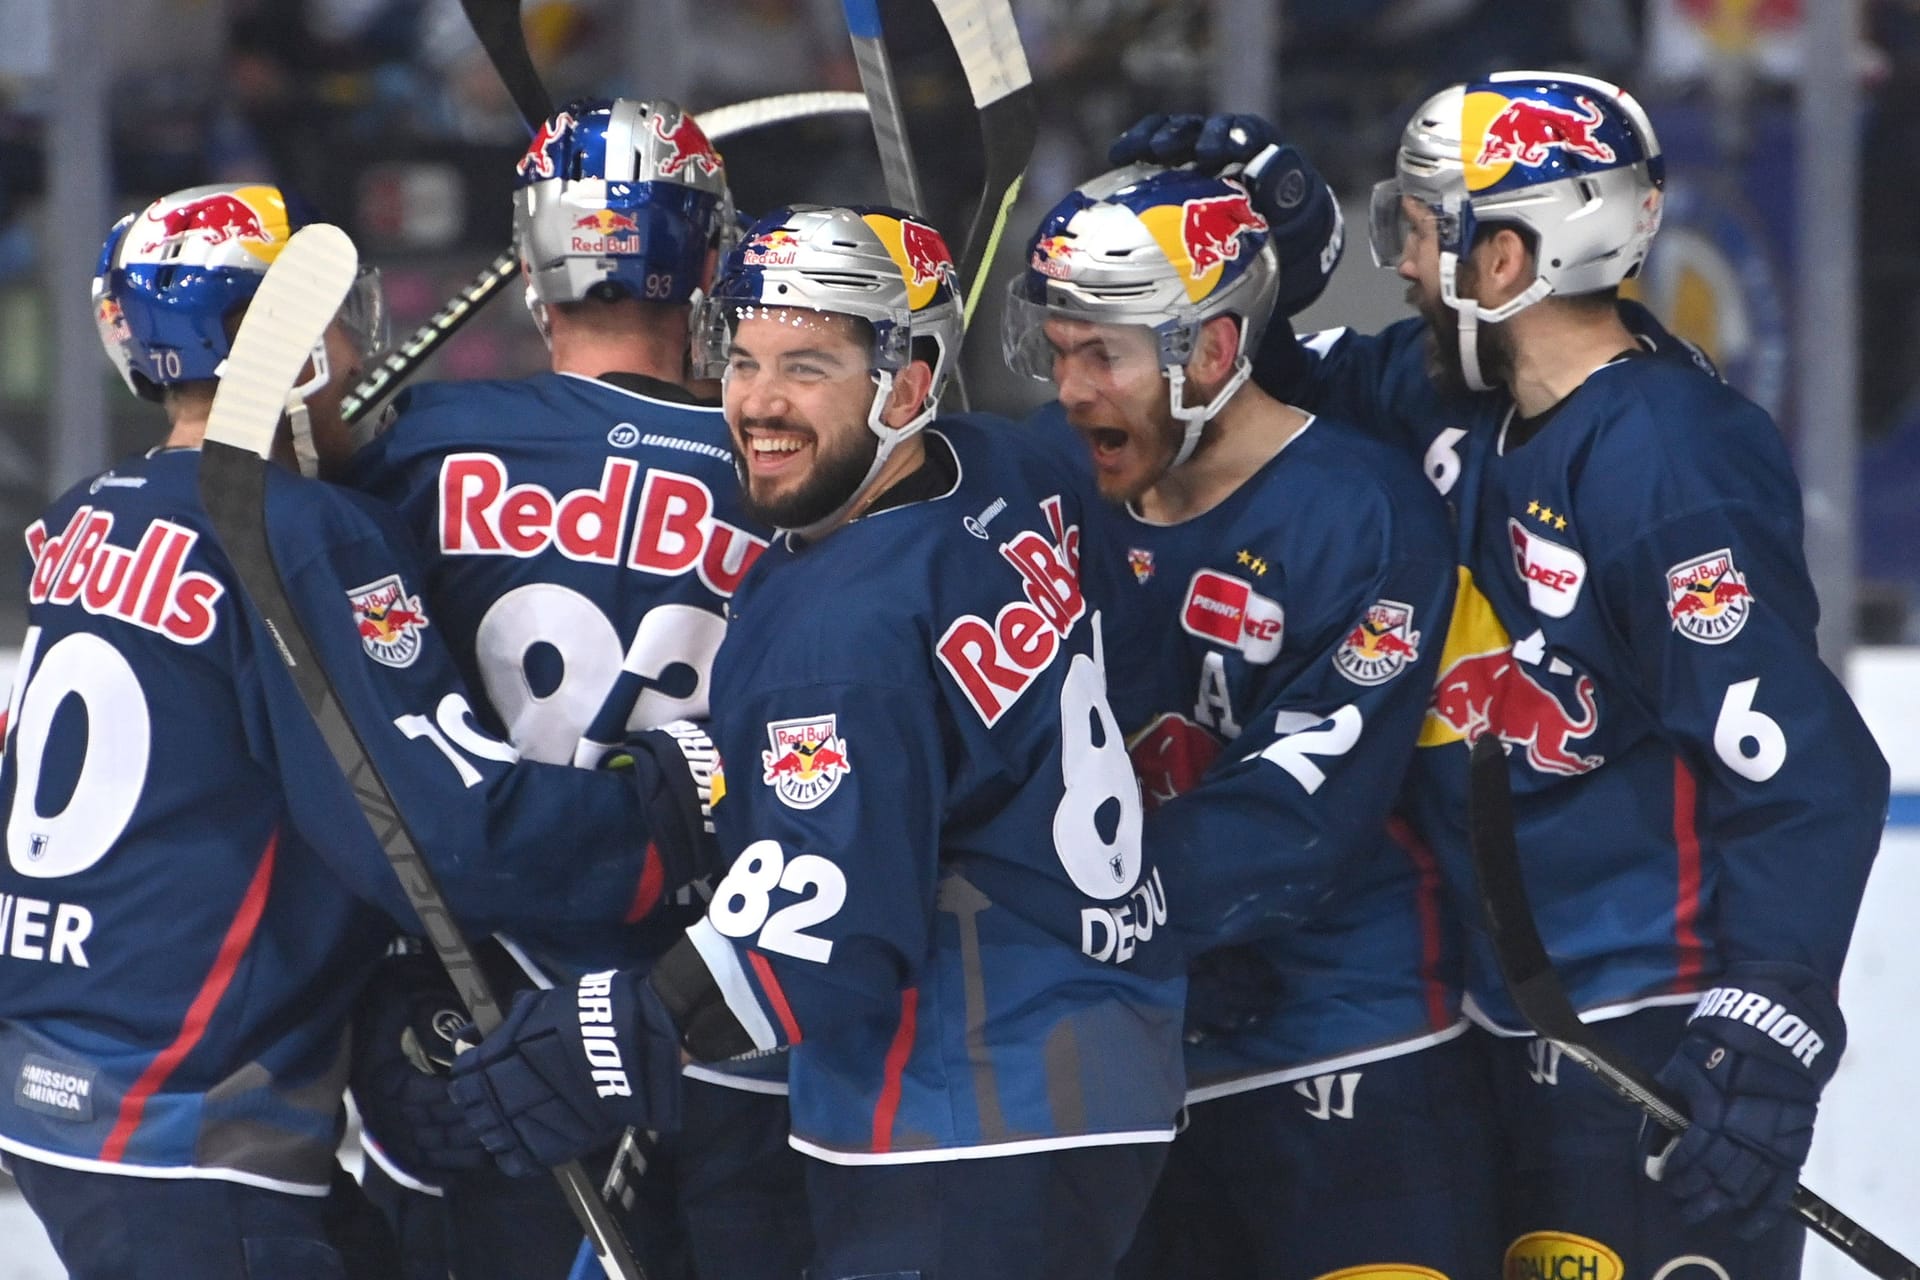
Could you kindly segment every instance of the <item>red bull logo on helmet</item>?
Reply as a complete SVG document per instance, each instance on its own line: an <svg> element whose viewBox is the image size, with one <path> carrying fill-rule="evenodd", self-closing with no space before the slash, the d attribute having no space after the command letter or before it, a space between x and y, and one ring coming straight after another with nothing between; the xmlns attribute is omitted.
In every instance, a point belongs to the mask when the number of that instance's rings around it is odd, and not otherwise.
<svg viewBox="0 0 1920 1280"><path fill-rule="evenodd" d="M143 214L135 243L139 254L149 254L190 237L210 248L234 241L257 257L270 262L287 236L286 213L278 191L269 187L251 187L229 192L219 191L173 203L156 203Z"/></svg>
<svg viewBox="0 0 1920 1280"><path fill-rule="evenodd" d="M912 220L902 220L900 224L902 247L906 265L906 276L910 287L943 282L952 285L958 271L951 253L942 236L933 228Z"/></svg>
<svg viewBox="0 0 1920 1280"><path fill-rule="evenodd" d="M720 171L722 163L711 143L692 116L681 112L669 127L663 112L651 116L650 126L654 135L672 150L658 162L657 171L662 178L690 177L689 166L697 167L703 175L712 176Z"/></svg>
<svg viewBox="0 0 1920 1280"><path fill-rule="evenodd" d="M1736 568L1729 548L1724 548L1670 567L1665 576L1669 612L1674 628L1688 638L1703 644L1720 644L1729 641L1742 629L1751 611L1753 597L1744 577Z"/></svg>
<svg viewBox="0 0 1920 1280"><path fill-rule="evenodd" d="M1188 200L1182 204L1181 234L1192 279L1199 280L1212 270L1240 257L1243 236L1250 232L1265 232L1268 228L1268 222L1256 212L1243 189L1232 194Z"/></svg>
<svg viewBox="0 0 1920 1280"><path fill-rule="evenodd" d="M1400 602L1382 599L1369 606L1365 616L1352 629L1333 655L1334 665L1347 679L1364 686L1375 686L1390 680L1418 658L1421 635L1412 625L1413 607Z"/></svg>
<svg viewBox="0 0 1920 1280"><path fill-rule="evenodd" d="M412 664L419 654L422 642L420 632L429 624L418 597L408 595L399 574L390 574L371 583L352 589L347 593L355 618L364 651L377 662L390 667L403 668Z"/></svg>
<svg viewBox="0 0 1920 1280"><path fill-rule="evenodd" d="M1039 238L1030 256L1030 267L1041 274L1056 279L1065 279L1071 276L1073 267L1072 256L1075 251L1075 239L1066 235L1052 235Z"/></svg>
<svg viewBox="0 0 1920 1280"><path fill-rule="evenodd" d="M1547 163L1558 152L1600 165L1615 163L1617 150L1598 135L1608 119L1594 99L1582 94L1576 97L1577 107L1567 107L1542 99L1509 96L1484 90L1468 94L1463 105L1463 158L1469 190L1482 190L1503 178L1514 164L1531 169Z"/></svg>
<svg viewBox="0 0 1920 1280"><path fill-rule="evenodd" d="M574 220L570 251L577 253L634 255L642 252L639 222L630 215L609 209L600 209Z"/></svg>
<svg viewBox="0 0 1920 1280"><path fill-rule="evenodd" d="M576 122L569 112L561 112L541 125L515 169L520 178L539 179L550 179L556 176L557 171L554 148L567 134Z"/></svg>
<svg viewBox="0 0 1920 1280"><path fill-rule="evenodd" d="M771 749L763 752L763 781L774 789L781 802L795 809L813 809L826 800L851 770L845 741L837 733L837 717L830 715L774 721L766 726Z"/></svg>
<svg viewBox="0 0 1920 1280"><path fill-rule="evenodd" d="M742 248L742 260L745 265L756 266L787 266L795 264L800 240L798 234L785 229L777 229L751 237Z"/></svg>

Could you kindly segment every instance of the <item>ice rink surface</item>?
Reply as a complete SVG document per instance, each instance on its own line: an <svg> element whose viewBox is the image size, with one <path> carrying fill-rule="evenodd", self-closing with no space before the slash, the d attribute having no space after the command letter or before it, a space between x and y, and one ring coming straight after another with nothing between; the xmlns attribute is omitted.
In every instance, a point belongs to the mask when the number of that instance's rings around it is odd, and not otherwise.
<svg viewBox="0 0 1920 1280"><path fill-rule="evenodd" d="M1824 1100L1813 1152L1803 1178L1806 1184L1911 1257L1920 1258L1920 1108L1909 1089L1920 1069L1920 947L1914 944L1920 916L1920 829L1908 827L1890 831L1875 867L1843 981L1842 1000L1851 1027L1848 1051ZM0 1178L0 1280L58 1280L63 1274L35 1218L6 1181ZM1849 1280L1866 1275L1823 1242L1809 1241L1803 1280Z"/></svg>

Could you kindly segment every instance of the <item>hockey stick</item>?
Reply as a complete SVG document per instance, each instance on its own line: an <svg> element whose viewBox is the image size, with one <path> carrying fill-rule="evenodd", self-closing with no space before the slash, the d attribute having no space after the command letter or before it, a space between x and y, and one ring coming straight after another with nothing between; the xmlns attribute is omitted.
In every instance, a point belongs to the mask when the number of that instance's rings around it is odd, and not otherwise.
<svg viewBox="0 0 1920 1280"><path fill-rule="evenodd" d="M929 216L918 181L907 129L876 0L842 0L857 68L869 108L889 203L924 219ZM960 410L967 408L967 397L957 360L949 376Z"/></svg>
<svg viewBox="0 0 1920 1280"><path fill-rule="evenodd" d="M268 459L280 418L303 366L333 320L357 273L358 255L343 231L318 223L295 234L269 270L252 301L225 362L208 423L200 470L201 497L218 539L381 846L460 997L483 1035L499 1025L502 1013L476 959L452 917L411 832L343 708L284 589L269 539L265 502ZM577 1163L557 1167L555 1173L612 1280L645 1280L617 1226Z"/></svg>
<svg viewBox="0 0 1920 1280"><path fill-rule="evenodd" d="M522 23L520 0L460 0L462 8L477 38L529 131L537 130L553 113L553 103L531 60Z"/></svg>
<svg viewBox="0 0 1920 1280"><path fill-rule="evenodd" d="M1648 1073L1610 1048L1596 1031L1581 1021L1547 955L1526 896L1513 821L1507 757L1498 736L1489 732L1474 743L1471 753L1470 842L1485 919L1505 985L1525 1021L1543 1038L1661 1125L1677 1133L1691 1124ZM1886 1280L1920 1280L1920 1267L1804 1186L1797 1186L1791 1204L1806 1225L1870 1273Z"/></svg>
<svg viewBox="0 0 1920 1280"><path fill-rule="evenodd" d="M342 413L349 424L361 422L370 412L392 395L479 310L519 275L518 257L510 249L496 257L469 283L398 346L385 355L380 365L365 377L342 402ZM759 128L823 115L865 113L870 106L862 94L834 90L773 95L717 108L698 117L710 141L717 142Z"/></svg>
<svg viewBox="0 0 1920 1280"><path fill-rule="evenodd" d="M1005 223L1018 192L1036 137L1037 117L1030 72L1008 0L935 0L935 5L953 43L981 119L986 168L982 198L962 245L957 265L967 290L963 324L970 324Z"/></svg>

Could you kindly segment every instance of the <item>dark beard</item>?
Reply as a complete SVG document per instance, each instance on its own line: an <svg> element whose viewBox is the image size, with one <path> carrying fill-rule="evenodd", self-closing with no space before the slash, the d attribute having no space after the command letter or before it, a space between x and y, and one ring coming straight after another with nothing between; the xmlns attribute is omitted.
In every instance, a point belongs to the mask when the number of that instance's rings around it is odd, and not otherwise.
<svg viewBox="0 0 1920 1280"><path fill-rule="evenodd" d="M742 505L751 517L764 524L783 529L801 529L825 519L846 503L866 476L880 445L877 435L864 428L848 446L834 453L818 449L819 436L815 436L817 456L813 472L797 490L766 503L756 499L744 478L741 486ZM736 446L736 467L743 478L748 472Z"/></svg>
<svg viewBox="0 0 1920 1280"><path fill-rule="evenodd" d="M1436 303L1430 307L1424 304L1419 308L1427 326L1426 342L1427 370L1431 379L1449 398L1472 394L1465 375L1459 347L1459 324L1457 312L1443 303ZM1507 382L1514 366L1512 344L1505 322L1482 322L1478 326L1478 355L1482 379L1491 387L1499 387Z"/></svg>

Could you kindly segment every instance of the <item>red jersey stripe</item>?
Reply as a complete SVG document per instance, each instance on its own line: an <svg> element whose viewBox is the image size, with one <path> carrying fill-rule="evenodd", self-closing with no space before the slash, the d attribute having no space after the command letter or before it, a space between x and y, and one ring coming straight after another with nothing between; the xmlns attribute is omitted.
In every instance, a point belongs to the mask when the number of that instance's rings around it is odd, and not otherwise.
<svg viewBox="0 0 1920 1280"><path fill-rule="evenodd" d="M1443 1030L1453 1022L1447 997L1447 986L1440 973L1443 949L1443 936L1440 871L1435 856L1403 818L1393 817L1387 823L1388 833L1413 864L1419 878L1415 896L1421 937L1421 975L1430 1027L1434 1031Z"/></svg>
<svg viewBox="0 0 1920 1280"><path fill-rule="evenodd" d="M1697 784L1685 762L1676 755L1674 765L1673 827L1677 868L1674 931L1676 953L1675 991L1684 993L1696 990L1704 965L1704 950L1698 931L1701 885L1701 862L1697 823Z"/></svg>
<svg viewBox="0 0 1920 1280"><path fill-rule="evenodd" d="M874 1110L871 1146L875 1153L885 1153L891 1150L892 1132L900 1100L903 1074L916 1035L918 987L909 987L902 991L900 1021L884 1061L883 1085Z"/></svg>
<svg viewBox="0 0 1920 1280"><path fill-rule="evenodd" d="M760 952L750 950L747 954L756 976L782 1026L784 1036L788 1044L799 1044L802 1039L802 1033L792 1012L790 1006L770 964Z"/></svg>
<svg viewBox="0 0 1920 1280"><path fill-rule="evenodd" d="M174 1040L154 1058L123 1099L116 1123L100 1151L101 1160L120 1161L143 1115L147 1100L159 1089L200 1040L254 935L269 893L279 837L277 828L270 836L264 852L232 920L210 970L195 997Z"/></svg>

